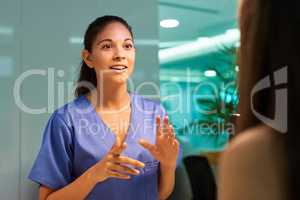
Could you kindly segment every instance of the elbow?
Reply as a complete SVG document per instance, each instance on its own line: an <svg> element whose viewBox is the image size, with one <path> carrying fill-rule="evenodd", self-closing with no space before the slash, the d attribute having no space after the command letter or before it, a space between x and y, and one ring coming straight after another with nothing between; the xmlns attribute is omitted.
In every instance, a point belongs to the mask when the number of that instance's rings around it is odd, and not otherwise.
<svg viewBox="0 0 300 200"><path fill-rule="evenodd" d="M169 191L162 194L159 194L159 200L167 200L169 198L173 191L173 189Z"/></svg>
<svg viewBox="0 0 300 200"><path fill-rule="evenodd" d="M51 195L50 194L39 198L39 200L54 200L50 197Z"/></svg>
<svg viewBox="0 0 300 200"><path fill-rule="evenodd" d="M51 189L44 186L41 186L39 192L39 200L53 200L53 195L50 195L55 191Z"/></svg>

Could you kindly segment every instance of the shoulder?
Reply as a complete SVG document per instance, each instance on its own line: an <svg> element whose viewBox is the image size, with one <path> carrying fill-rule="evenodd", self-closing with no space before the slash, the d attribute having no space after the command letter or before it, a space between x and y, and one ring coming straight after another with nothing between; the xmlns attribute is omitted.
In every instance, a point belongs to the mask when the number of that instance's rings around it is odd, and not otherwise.
<svg viewBox="0 0 300 200"><path fill-rule="evenodd" d="M65 124L69 126L72 126L73 118L77 115L81 113L84 113L84 109L88 109L88 105L84 100L83 96L82 96L74 99L73 100L66 103L55 110L52 114L50 118L50 120L56 123L61 123Z"/></svg>
<svg viewBox="0 0 300 200"><path fill-rule="evenodd" d="M274 131L270 128L264 125L251 128L241 133L235 138L231 141L228 147L224 153L224 156L229 155L233 159L244 159L250 162L251 158L255 158L256 161L258 157L268 157L271 152L283 149L283 142L284 136Z"/></svg>
<svg viewBox="0 0 300 200"><path fill-rule="evenodd" d="M284 158L284 135L275 132L270 128L266 126L259 126L247 130L241 133L235 138L231 142L221 157L220 166L220 197L228 196L222 199L237 199L241 198L246 199L254 199L258 197L262 199L279 199L283 187L284 181L283 172L285 171ZM272 186L266 188L261 186ZM234 191L229 188L235 188ZM275 193L278 197L274 197Z"/></svg>

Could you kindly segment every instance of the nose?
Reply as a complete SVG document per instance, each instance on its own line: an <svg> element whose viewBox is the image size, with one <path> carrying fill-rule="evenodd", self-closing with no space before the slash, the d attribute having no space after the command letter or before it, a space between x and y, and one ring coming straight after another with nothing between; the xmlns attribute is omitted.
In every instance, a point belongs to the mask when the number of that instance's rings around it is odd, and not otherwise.
<svg viewBox="0 0 300 200"><path fill-rule="evenodd" d="M121 56L117 55L118 56L114 56L114 60L118 61L126 59L125 58L125 56Z"/></svg>
<svg viewBox="0 0 300 200"><path fill-rule="evenodd" d="M122 49L123 48L116 48L113 59L117 61L124 60L126 58Z"/></svg>

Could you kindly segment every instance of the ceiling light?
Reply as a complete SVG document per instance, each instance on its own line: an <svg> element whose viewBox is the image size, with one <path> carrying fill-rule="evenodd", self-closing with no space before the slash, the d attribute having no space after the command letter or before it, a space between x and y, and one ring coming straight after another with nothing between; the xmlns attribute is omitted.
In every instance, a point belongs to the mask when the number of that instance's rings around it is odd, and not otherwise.
<svg viewBox="0 0 300 200"><path fill-rule="evenodd" d="M210 38L208 37L198 37L197 40L199 42L203 42L204 41L205 42L210 41Z"/></svg>
<svg viewBox="0 0 300 200"><path fill-rule="evenodd" d="M80 37L70 37L69 40L70 43L73 44L83 44L83 41L84 39Z"/></svg>
<svg viewBox="0 0 300 200"><path fill-rule="evenodd" d="M177 46L165 49L163 49L159 50L159 58L160 64L165 64L178 61L202 56L217 52L219 52L220 48L220 44L230 47L237 45L240 39L240 35L238 31L234 29L229 29L225 34L217 35L212 37L206 38L201 37L195 41L190 43L184 44Z"/></svg>
<svg viewBox="0 0 300 200"><path fill-rule="evenodd" d="M239 70L239 66L235 66L235 71L238 72Z"/></svg>
<svg viewBox="0 0 300 200"><path fill-rule="evenodd" d="M225 34L232 37L239 37L240 35L240 30L238 29L230 29L226 30Z"/></svg>
<svg viewBox="0 0 300 200"><path fill-rule="evenodd" d="M216 75L216 71L214 70L206 70L204 73L205 76L208 77L215 77Z"/></svg>
<svg viewBox="0 0 300 200"><path fill-rule="evenodd" d="M160 26L164 28L175 28L175 27L179 26L179 21L175 19L166 19L161 21L160 22Z"/></svg>
<svg viewBox="0 0 300 200"><path fill-rule="evenodd" d="M0 27L0 35L12 35L14 31L11 27L1 26Z"/></svg>

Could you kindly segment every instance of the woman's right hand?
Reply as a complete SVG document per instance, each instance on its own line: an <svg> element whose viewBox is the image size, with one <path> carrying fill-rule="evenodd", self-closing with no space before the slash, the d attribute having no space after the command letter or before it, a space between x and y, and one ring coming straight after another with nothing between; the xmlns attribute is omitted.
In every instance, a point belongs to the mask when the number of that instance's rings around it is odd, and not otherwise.
<svg viewBox="0 0 300 200"><path fill-rule="evenodd" d="M126 148L126 143L122 142L120 138L116 137L115 143L111 149L103 159L93 166L93 177L96 178L96 182L100 182L104 181L109 178L128 179L131 177L128 175L137 175L140 173L139 170L133 168L142 168L146 165L143 163L139 161L125 156L121 156L122 151Z"/></svg>

